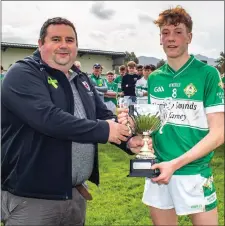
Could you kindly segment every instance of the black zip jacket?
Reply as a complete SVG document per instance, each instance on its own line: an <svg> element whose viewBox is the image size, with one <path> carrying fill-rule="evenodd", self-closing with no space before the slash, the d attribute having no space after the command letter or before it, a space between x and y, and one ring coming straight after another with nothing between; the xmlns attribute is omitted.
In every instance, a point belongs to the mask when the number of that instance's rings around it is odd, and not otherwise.
<svg viewBox="0 0 225 226"><path fill-rule="evenodd" d="M104 120L108 119L117 118L106 107L99 97L94 87L86 74L79 71L77 76L73 79L81 98L87 115L87 119L79 119L74 116L74 102L72 90L69 82L64 73L56 69L51 68L41 60L39 50L32 55L14 64L6 74L2 84L1 95L1 136L1 162L2 190L6 190L15 195L28 197L58 200L72 199L72 178L71 159L72 141L83 143L93 143L95 147L94 167L89 181L99 185L98 153L97 143L106 143L109 135L109 124ZM126 149L126 143L124 141L119 147L131 155L131 151ZM74 71L78 69L74 67L70 68Z"/></svg>
<svg viewBox="0 0 225 226"><path fill-rule="evenodd" d="M135 89L135 85L138 79L139 80L141 77L139 75L135 74L131 75L132 74L127 74L122 77L121 88L124 93L124 96L136 96Z"/></svg>

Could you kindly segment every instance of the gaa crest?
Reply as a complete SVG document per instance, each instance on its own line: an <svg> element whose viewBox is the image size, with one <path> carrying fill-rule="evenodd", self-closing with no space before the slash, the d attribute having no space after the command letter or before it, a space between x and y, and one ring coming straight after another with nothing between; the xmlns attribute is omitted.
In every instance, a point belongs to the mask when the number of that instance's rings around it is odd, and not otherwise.
<svg viewBox="0 0 225 226"><path fill-rule="evenodd" d="M205 182L203 186L211 190L213 189L213 176L210 177L205 180Z"/></svg>
<svg viewBox="0 0 225 226"><path fill-rule="evenodd" d="M219 87L223 89L223 85L224 86L222 81L221 80L218 84Z"/></svg>
<svg viewBox="0 0 225 226"><path fill-rule="evenodd" d="M90 87L86 81L81 82L83 83L84 87L90 91Z"/></svg>
<svg viewBox="0 0 225 226"><path fill-rule="evenodd" d="M194 95L197 91L196 87L195 87L192 83L188 85L184 90L184 92L188 97L189 98Z"/></svg>

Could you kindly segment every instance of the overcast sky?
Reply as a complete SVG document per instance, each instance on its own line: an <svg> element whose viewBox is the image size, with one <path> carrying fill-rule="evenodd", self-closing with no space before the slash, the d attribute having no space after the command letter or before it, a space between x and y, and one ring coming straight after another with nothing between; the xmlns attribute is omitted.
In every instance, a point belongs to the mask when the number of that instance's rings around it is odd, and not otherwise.
<svg viewBox="0 0 225 226"><path fill-rule="evenodd" d="M39 31L43 23L49 18L58 16L65 17L70 20L75 24L78 34L79 48L85 48L116 51L134 51L137 56L150 56L160 58L166 58L159 43L159 29L153 24L153 20L156 19L161 11L178 4L184 7L190 14L193 20L193 41L189 48L191 53L204 55L208 57L218 58L221 51L224 51L224 1L167 1L153 2L129 1L115 1L98 2L92 1L77 2L51 1L53 2L43 1L24 2L10 1L8 2L2 1L2 41L21 43L37 44Z"/></svg>

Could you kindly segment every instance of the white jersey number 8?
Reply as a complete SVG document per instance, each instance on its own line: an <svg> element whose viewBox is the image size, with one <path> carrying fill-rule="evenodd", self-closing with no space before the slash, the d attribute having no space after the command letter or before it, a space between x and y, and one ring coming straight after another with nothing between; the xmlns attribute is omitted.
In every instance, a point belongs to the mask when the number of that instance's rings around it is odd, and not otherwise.
<svg viewBox="0 0 225 226"><path fill-rule="evenodd" d="M175 98L177 97L177 89L175 87L172 91L172 97Z"/></svg>

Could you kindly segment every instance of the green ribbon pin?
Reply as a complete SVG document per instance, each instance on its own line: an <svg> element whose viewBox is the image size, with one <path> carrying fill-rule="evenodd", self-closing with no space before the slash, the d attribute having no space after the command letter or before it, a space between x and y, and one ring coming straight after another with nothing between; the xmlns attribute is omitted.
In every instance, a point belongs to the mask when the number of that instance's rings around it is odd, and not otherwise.
<svg viewBox="0 0 225 226"><path fill-rule="evenodd" d="M58 88L58 84L57 86L58 82L58 81L54 79L53 79L50 77L48 77L48 84L52 85L56 90Z"/></svg>

